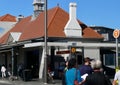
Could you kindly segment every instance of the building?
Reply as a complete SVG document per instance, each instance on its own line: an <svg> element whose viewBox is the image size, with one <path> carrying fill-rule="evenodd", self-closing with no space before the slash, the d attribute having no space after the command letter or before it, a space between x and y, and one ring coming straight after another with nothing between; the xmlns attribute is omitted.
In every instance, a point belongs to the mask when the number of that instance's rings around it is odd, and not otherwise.
<svg viewBox="0 0 120 85"><path fill-rule="evenodd" d="M100 26L89 26L92 28L97 32L101 34L104 38L103 42L104 41L109 42L115 42L115 38L113 37L113 33L114 29L106 27ZM118 39L119 39L119 38L118 37Z"/></svg>
<svg viewBox="0 0 120 85"><path fill-rule="evenodd" d="M0 37L13 27L17 22L17 21L16 17L9 14L5 14L7 15L0 16L0 28L1 34L0 32Z"/></svg>
<svg viewBox="0 0 120 85"><path fill-rule="evenodd" d="M66 60L72 57L77 57L79 64L81 64L84 57L89 57L95 59L100 59L104 62L103 57L105 53L106 55L106 49L112 50L115 49L116 44L107 42L103 42L104 37L100 34L92 29L82 22L80 20L76 19L76 3L70 3L70 10L69 14L61 8L58 6L48 10L47 12L48 14L47 34L47 42L48 48L47 46L48 63L52 69L52 70L57 71L61 64L64 63L63 58ZM12 74L15 75L17 74L17 65L22 63L23 64L25 69L29 69L32 71L33 77L39 77L40 79L43 78L44 62L44 54L45 50L44 45L45 45L44 40L44 34L45 36L44 27L44 11L42 10L37 11L37 14L35 10L38 10L38 8L43 8L44 4L41 0L34 0L33 6L35 6L34 14L31 16L25 17L20 21L11 29L0 38L0 45L1 43L0 50L0 60L1 64L5 64L7 68L9 64L12 64ZM75 56L72 52L71 54L71 48L75 48L75 52L76 54ZM42 6L40 7L37 6Z"/></svg>
<svg viewBox="0 0 120 85"><path fill-rule="evenodd" d="M113 37L113 31L115 30L111 28L103 27L102 26L89 26L102 35L104 38L103 42L113 42L116 43L115 41L117 40ZM113 50L111 51L111 49L109 49L110 52L108 52L108 54L106 55L106 57L105 57L106 59L104 60L104 63L105 65L114 66L115 65L115 57L113 57L115 55L115 50ZM118 37L118 43L120 41L120 38ZM120 61L119 59L119 56L118 56L118 61ZM111 62L108 62L108 60L111 60ZM107 56L109 56L108 58ZM110 55L107 55L110 54ZM112 56L110 57L110 56ZM111 55L112 54L112 55ZM119 54L118 54L119 55Z"/></svg>

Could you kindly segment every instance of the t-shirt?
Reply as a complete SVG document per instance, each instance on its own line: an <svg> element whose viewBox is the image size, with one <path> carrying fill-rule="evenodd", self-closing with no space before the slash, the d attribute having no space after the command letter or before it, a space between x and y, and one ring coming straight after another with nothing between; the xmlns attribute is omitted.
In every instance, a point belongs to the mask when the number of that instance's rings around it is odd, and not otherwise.
<svg viewBox="0 0 120 85"><path fill-rule="evenodd" d="M6 69L3 65L1 68L1 72L5 72L6 70Z"/></svg>
<svg viewBox="0 0 120 85"><path fill-rule="evenodd" d="M92 74L93 70L90 65L82 65L82 67L81 65L79 69L81 73L81 75L87 74L85 73L89 74L87 75Z"/></svg>
<svg viewBox="0 0 120 85"><path fill-rule="evenodd" d="M82 80L81 75L79 70L77 70L76 72L76 68L72 68L67 71L66 72L66 85L74 85L74 81L76 77L76 73L77 71L77 79L80 83Z"/></svg>
<svg viewBox="0 0 120 85"><path fill-rule="evenodd" d="M114 80L118 80L118 84L120 85L120 70L117 72L116 73L114 77Z"/></svg>

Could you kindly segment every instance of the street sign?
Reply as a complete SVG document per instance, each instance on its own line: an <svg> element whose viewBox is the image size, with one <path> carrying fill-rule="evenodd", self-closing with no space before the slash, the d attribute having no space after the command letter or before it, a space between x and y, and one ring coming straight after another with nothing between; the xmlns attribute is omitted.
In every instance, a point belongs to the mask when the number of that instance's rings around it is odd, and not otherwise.
<svg viewBox="0 0 120 85"><path fill-rule="evenodd" d="M120 30L117 29L113 31L113 36L114 38L118 38L120 34Z"/></svg>
<svg viewBox="0 0 120 85"><path fill-rule="evenodd" d="M74 53L76 52L76 48L75 47L71 47L71 52Z"/></svg>
<svg viewBox="0 0 120 85"><path fill-rule="evenodd" d="M116 38L116 67L118 67L118 38L120 34L120 30L116 29L113 31L113 37Z"/></svg>

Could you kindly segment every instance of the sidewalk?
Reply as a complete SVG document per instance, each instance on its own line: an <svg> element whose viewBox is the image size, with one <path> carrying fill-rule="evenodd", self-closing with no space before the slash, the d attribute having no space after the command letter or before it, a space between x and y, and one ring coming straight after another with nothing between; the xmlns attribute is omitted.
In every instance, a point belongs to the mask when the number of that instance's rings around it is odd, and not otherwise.
<svg viewBox="0 0 120 85"><path fill-rule="evenodd" d="M7 79L0 79L0 85L2 84L11 85L62 85L61 82L61 80L53 80L56 82L52 84L51 82L51 84L49 83L46 84L42 81L38 79L33 80L29 81L17 80L12 81Z"/></svg>
<svg viewBox="0 0 120 85"><path fill-rule="evenodd" d="M28 81L17 80L11 81L7 79L0 79L0 85L4 85L2 84L9 85L62 85L61 80L55 80L55 83L53 84L49 84L51 83L46 84L38 79L34 80ZM111 83L113 80L114 79L111 79Z"/></svg>

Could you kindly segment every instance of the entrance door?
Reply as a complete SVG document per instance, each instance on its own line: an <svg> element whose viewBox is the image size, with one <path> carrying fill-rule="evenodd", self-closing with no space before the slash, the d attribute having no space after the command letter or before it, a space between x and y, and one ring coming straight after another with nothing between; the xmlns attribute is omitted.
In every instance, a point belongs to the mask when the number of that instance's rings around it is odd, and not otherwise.
<svg viewBox="0 0 120 85"><path fill-rule="evenodd" d="M27 51L26 53L26 57L25 62L26 60L25 64L26 62L26 69L30 69L31 70L31 74L33 78L34 78L38 77L39 71L39 50L35 50L33 51Z"/></svg>

